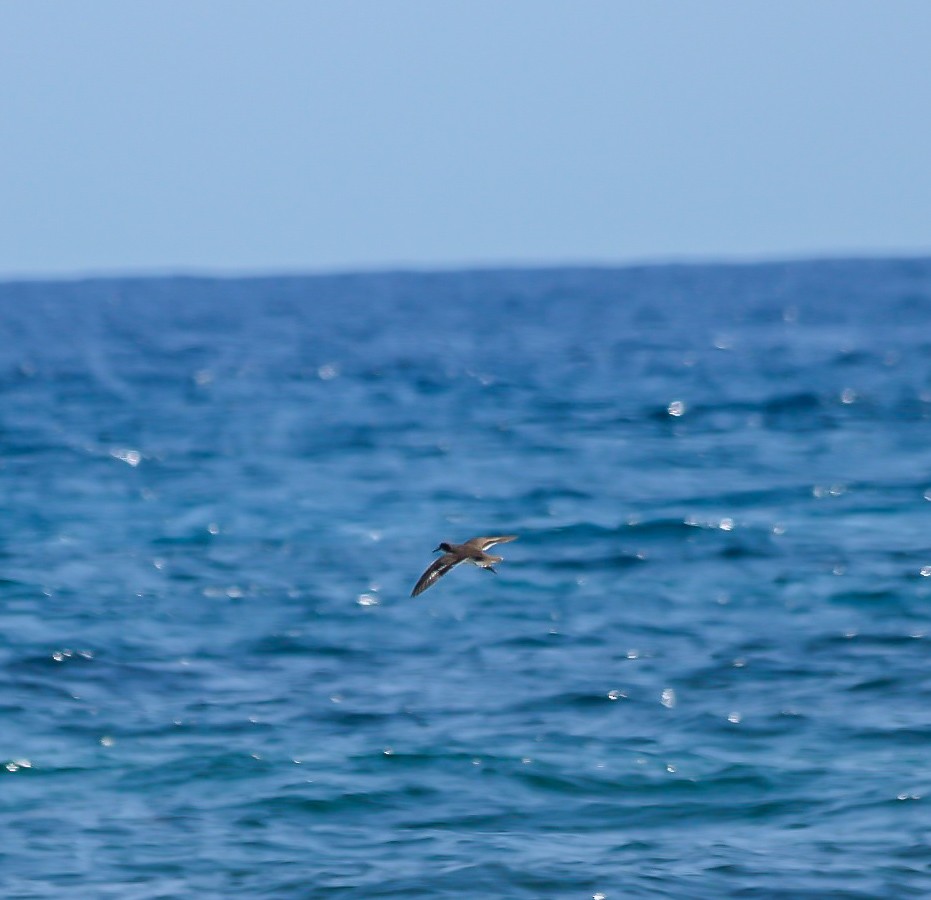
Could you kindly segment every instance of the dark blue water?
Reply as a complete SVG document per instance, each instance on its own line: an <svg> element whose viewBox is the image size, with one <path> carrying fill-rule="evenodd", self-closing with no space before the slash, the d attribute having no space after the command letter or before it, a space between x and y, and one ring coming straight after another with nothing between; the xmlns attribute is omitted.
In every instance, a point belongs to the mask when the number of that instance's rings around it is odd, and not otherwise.
<svg viewBox="0 0 931 900"><path fill-rule="evenodd" d="M931 260L237 280L160 279L0 285L0 893L5 898L313 898L928 897L931 883ZM407 596L438 541L514 531L498 576L460 567L415 600Z"/></svg>

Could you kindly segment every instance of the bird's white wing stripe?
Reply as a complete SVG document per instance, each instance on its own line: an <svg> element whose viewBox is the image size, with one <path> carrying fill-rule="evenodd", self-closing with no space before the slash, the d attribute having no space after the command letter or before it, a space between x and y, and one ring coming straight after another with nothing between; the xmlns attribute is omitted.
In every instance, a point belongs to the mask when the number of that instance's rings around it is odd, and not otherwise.
<svg viewBox="0 0 931 900"><path fill-rule="evenodd" d="M450 554L447 554L435 561L427 568L418 581L413 590L411 596L416 596L424 591L453 567L461 560Z"/></svg>
<svg viewBox="0 0 931 900"><path fill-rule="evenodd" d="M483 537L481 546L483 551L497 544L508 542L515 540L517 536L515 535L505 535L501 536Z"/></svg>

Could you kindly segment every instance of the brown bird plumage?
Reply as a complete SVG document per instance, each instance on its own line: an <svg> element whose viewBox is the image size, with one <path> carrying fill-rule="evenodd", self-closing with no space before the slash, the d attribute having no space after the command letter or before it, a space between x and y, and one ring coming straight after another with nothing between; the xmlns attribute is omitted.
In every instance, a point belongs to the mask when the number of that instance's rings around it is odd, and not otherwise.
<svg viewBox="0 0 931 900"><path fill-rule="evenodd" d="M488 537L476 537L459 544L441 543L434 552L442 551L443 555L432 563L424 572L413 589L411 596L414 597L423 592L459 563L468 562L495 573L493 566L504 558L484 552L494 545L515 540L518 535L505 535Z"/></svg>

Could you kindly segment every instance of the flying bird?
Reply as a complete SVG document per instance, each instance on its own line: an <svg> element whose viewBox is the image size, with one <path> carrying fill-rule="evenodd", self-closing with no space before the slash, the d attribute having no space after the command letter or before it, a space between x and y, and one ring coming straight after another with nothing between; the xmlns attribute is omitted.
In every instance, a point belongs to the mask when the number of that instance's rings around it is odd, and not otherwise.
<svg viewBox="0 0 931 900"><path fill-rule="evenodd" d="M505 535L488 537L475 537L460 544L440 543L433 552L443 552L443 555L433 562L424 572L414 587L410 596L414 597L423 592L459 563L466 562L495 573L494 564L502 561L503 557L492 555L485 552L494 545L515 540L518 535Z"/></svg>

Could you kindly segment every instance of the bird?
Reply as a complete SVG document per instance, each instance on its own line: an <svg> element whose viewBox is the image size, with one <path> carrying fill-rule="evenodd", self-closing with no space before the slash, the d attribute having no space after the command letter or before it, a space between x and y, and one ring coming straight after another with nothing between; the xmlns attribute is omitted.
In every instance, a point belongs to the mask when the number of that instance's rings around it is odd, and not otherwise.
<svg viewBox="0 0 931 900"><path fill-rule="evenodd" d="M466 562L495 573L494 564L502 561L503 557L492 555L485 552L494 545L516 540L517 534L485 537L474 537L460 544L440 543L433 552L443 552L443 556L435 560L423 573L412 590L411 597L415 597L424 591L459 563Z"/></svg>

